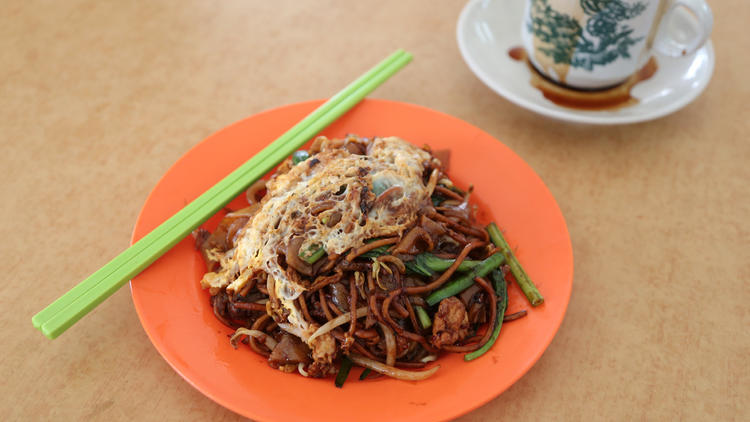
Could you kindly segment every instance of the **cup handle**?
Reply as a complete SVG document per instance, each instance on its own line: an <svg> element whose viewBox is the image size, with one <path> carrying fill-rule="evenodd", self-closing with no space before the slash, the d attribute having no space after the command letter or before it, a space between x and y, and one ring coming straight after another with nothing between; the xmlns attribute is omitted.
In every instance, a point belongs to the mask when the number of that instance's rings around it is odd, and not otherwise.
<svg viewBox="0 0 750 422"><path fill-rule="evenodd" d="M710 8L704 0L675 0L660 22L654 48L662 54L672 57L678 57L692 54L702 46L708 39L712 30L713 22L713 16ZM686 39L690 32L695 32L695 26L696 20L699 27L697 29L698 34L690 39Z"/></svg>

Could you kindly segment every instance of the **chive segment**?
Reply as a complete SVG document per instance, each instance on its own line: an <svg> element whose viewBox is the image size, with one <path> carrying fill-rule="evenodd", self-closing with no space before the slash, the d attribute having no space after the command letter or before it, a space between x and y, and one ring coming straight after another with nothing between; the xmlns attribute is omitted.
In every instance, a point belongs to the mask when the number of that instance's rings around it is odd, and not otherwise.
<svg viewBox="0 0 750 422"><path fill-rule="evenodd" d="M325 247L324 249L323 245L316 244L310 246L305 250L300 252L299 255L300 259L301 259L309 264L313 264L320 259L326 254Z"/></svg>
<svg viewBox="0 0 750 422"><path fill-rule="evenodd" d="M424 266L435 272L442 272L448 269L455 261L455 259L447 259L438 257L430 253L422 253L417 255L416 259L419 259ZM475 260L463 260L456 270L462 272L468 271L479 265L481 261Z"/></svg>
<svg viewBox="0 0 750 422"><path fill-rule="evenodd" d="M415 256L413 260L404 263L408 271L408 272L428 277L432 277L435 273L447 270L455 261L455 259L446 259L438 257L428 252L424 252ZM482 261L470 260L464 260L457 269L458 272L465 272L470 270L477 266Z"/></svg>
<svg viewBox="0 0 750 422"><path fill-rule="evenodd" d="M520 264L512 252L509 245L502 235L497 225L493 222L488 225L486 229L488 231L491 241L498 247L505 258L515 279L532 306L536 306L541 305L545 300Z"/></svg>
<svg viewBox="0 0 750 422"><path fill-rule="evenodd" d="M427 277L431 277L434 275L434 271L427 267L419 260L415 257L416 258L410 261L405 261L404 264L408 273L421 275Z"/></svg>
<svg viewBox="0 0 750 422"><path fill-rule="evenodd" d="M388 180L384 178L376 178L378 179L373 179L372 183L373 187L373 193L377 196L378 196L384 192L393 185Z"/></svg>
<svg viewBox="0 0 750 422"><path fill-rule="evenodd" d="M430 294L426 299L428 305L433 306L445 298L456 295L469 287L474 283L473 279L476 277L484 277L491 271L499 267L505 260L504 256L500 253L496 253L482 261L469 272L449 282L438 290Z"/></svg>
<svg viewBox="0 0 750 422"><path fill-rule="evenodd" d="M342 388L346 380L353 365L353 363L348 357L344 355L342 359L340 368L335 379L335 386L338 388Z"/></svg>
<svg viewBox="0 0 750 422"><path fill-rule="evenodd" d="M384 255L388 255L387 250L393 245L384 245L382 246L381 246L366 252L360 255L361 257L368 258L375 258Z"/></svg>
<svg viewBox="0 0 750 422"><path fill-rule="evenodd" d="M424 329L428 329L432 326L432 322L427 312L423 307L419 306L415 306L415 310L420 323Z"/></svg>
<svg viewBox="0 0 750 422"><path fill-rule="evenodd" d="M360 381L366 379L367 376L371 373L371 369L369 368L365 368L365 369L361 374L359 377L359 379Z"/></svg>
<svg viewBox="0 0 750 422"><path fill-rule="evenodd" d="M306 160L310 157L309 153L305 150L298 150L293 153L292 157L292 161L294 165L296 165Z"/></svg>
<svg viewBox="0 0 750 422"><path fill-rule="evenodd" d="M470 361L477 358L487 352L493 345L499 336L504 319L504 315L507 308L508 297L507 292L507 285L502 273L500 270L496 269L489 274L496 294L499 299L497 303L496 322L492 333L488 341L481 347L473 352L467 353L464 357L464 361Z"/></svg>

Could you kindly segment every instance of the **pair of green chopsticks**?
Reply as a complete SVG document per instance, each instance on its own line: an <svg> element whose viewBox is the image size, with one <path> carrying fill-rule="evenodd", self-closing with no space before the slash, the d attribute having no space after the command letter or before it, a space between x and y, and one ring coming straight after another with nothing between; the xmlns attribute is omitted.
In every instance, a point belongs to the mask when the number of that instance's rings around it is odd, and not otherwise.
<svg viewBox="0 0 750 422"><path fill-rule="evenodd" d="M33 325L49 338L54 339L112 294L125 283L144 269L232 200L250 185L272 169L277 164L350 109L412 59L411 54L399 49L346 87L249 160L159 226L37 314L32 319Z"/></svg>

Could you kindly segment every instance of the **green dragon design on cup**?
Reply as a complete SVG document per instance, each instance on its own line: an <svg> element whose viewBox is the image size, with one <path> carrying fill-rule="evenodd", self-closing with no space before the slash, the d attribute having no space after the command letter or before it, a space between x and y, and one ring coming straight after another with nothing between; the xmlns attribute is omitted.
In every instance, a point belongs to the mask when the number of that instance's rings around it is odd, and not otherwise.
<svg viewBox="0 0 750 422"><path fill-rule="evenodd" d="M567 64L575 68L582 68L590 71L596 66L601 66L611 63L620 57L630 58L629 50L631 46L642 40L644 37L632 37L634 29L622 22L638 16L646 9L646 5L638 1L630 5L620 0L580 0L580 4L587 18L584 30L576 19L566 14L558 12L549 5L548 0L533 0L529 21L527 25L530 32L546 45L538 49L553 60L555 64Z"/></svg>

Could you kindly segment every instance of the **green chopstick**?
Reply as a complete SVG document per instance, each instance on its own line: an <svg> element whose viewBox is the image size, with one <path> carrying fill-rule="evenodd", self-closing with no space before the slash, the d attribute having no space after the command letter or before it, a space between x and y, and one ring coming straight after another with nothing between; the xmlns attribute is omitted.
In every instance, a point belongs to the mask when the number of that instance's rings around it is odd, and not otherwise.
<svg viewBox="0 0 750 422"><path fill-rule="evenodd" d="M413 56L402 50L398 50L330 99L264 149L178 212L101 268L33 317L32 322L45 336L54 339L172 247L285 158L363 99L367 95L409 62Z"/></svg>

